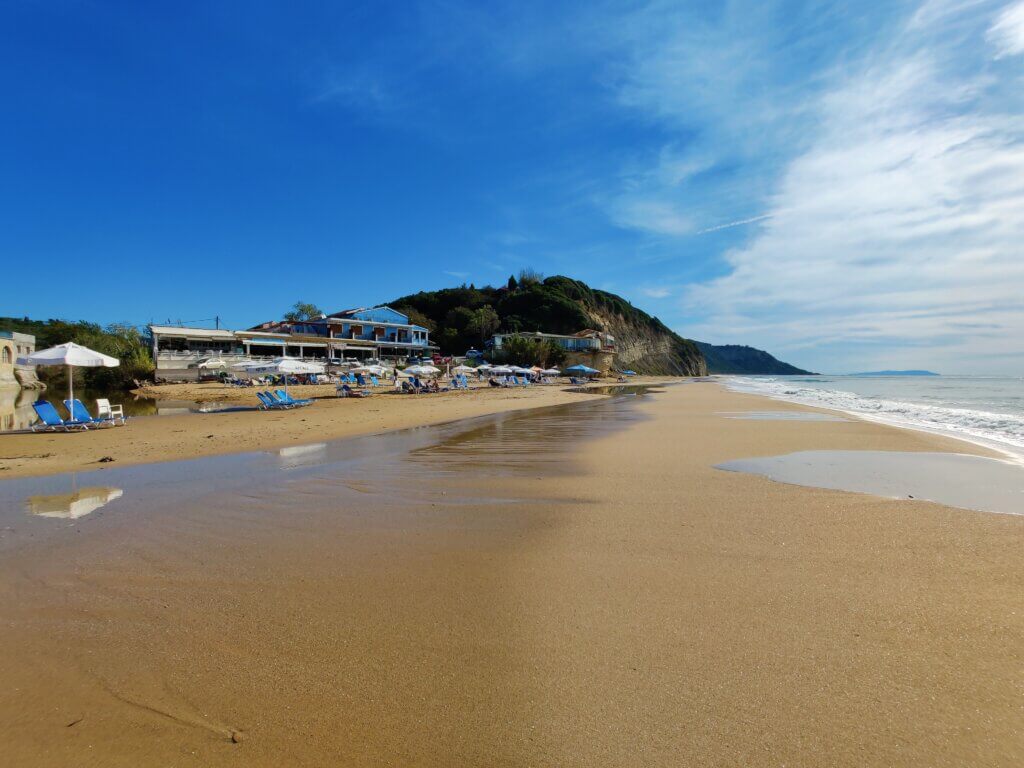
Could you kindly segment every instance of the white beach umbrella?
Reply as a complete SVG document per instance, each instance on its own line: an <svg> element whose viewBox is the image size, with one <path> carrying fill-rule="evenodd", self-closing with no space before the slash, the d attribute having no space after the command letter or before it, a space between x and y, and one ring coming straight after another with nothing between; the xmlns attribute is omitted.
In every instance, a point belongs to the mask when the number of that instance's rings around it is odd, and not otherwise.
<svg viewBox="0 0 1024 768"><path fill-rule="evenodd" d="M260 365L261 363L254 361L250 360L246 360L231 365L230 368L235 369L244 370L256 366Z"/></svg>
<svg viewBox="0 0 1024 768"><path fill-rule="evenodd" d="M287 393L289 374L320 374L325 372L325 365L320 363L313 363L286 357L279 357L268 363L257 364L247 369L252 373L266 373L283 374L285 378L285 392Z"/></svg>
<svg viewBox="0 0 1024 768"><path fill-rule="evenodd" d="M464 365L458 365L452 369L452 372L457 373L471 373L476 372L476 369L470 366Z"/></svg>
<svg viewBox="0 0 1024 768"><path fill-rule="evenodd" d="M405 369L405 373L408 375L421 376L419 375L428 376L432 376L440 373L440 369L431 365L414 365Z"/></svg>
<svg viewBox="0 0 1024 768"><path fill-rule="evenodd" d="M494 366L489 369L489 373L496 375L508 375L513 372L511 367L503 366Z"/></svg>
<svg viewBox="0 0 1024 768"><path fill-rule="evenodd" d="M382 376L386 371L385 367L378 365L368 365L366 366L362 366L352 369L353 373L371 374L377 376Z"/></svg>
<svg viewBox="0 0 1024 768"><path fill-rule="evenodd" d="M545 369L540 371L541 374L547 376L557 376L561 374L561 370L553 368L548 368L550 369Z"/></svg>
<svg viewBox="0 0 1024 768"><path fill-rule="evenodd" d="M119 367L119 359L95 351L72 342L68 342L16 359L19 365L30 365L53 366L62 365L68 368L69 401L73 401L73 367Z"/></svg>
<svg viewBox="0 0 1024 768"><path fill-rule="evenodd" d="M531 375L531 376L535 373L531 368L527 368L519 366L511 366L510 368L513 373L518 374Z"/></svg>

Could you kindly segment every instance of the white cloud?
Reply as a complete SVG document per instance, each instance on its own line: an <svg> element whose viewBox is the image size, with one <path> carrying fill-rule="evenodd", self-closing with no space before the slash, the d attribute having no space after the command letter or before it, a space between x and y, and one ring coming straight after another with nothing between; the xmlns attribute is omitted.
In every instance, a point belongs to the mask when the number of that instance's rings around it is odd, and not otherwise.
<svg viewBox="0 0 1024 768"><path fill-rule="evenodd" d="M1017 2L1004 8L988 31L988 39L997 48L997 57L1013 56L1024 53L1024 2Z"/></svg>
<svg viewBox="0 0 1024 768"><path fill-rule="evenodd" d="M663 299L668 297L671 295L671 291L666 288L645 288L640 290L642 294L650 298L657 299Z"/></svg>
<svg viewBox="0 0 1024 768"><path fill-rule="evenodd" d="M669 201L643 196L637 197L626 195L614 202L609 211L614 223L621 227L640 230L661 235L678 236L692 233L694 229L693 223L683 211Z"/></svg>
<svg viewBox="0 0 1024 768"><path fill-rule="evenodd" d="M689 289L686 308L706 314L706 319L687 333L714 341L741 340L794 356L818 368L842 369L845 361L880 359L880 354L952 370L1020 371L1024 366L1024 127L1019 101L1007 103L1001 79L981 65L984 25L974 24L972 37L949 37L931 26L922 33L920 12L886 50L838 81L818 104L817 129L808 148L788 164L768 207L768 219L750 244L727 253L729 274Z"/></svg>

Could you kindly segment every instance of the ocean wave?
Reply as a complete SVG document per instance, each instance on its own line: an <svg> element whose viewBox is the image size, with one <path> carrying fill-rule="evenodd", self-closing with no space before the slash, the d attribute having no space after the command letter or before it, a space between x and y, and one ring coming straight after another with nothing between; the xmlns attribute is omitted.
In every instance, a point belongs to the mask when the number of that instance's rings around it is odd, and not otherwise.
<svg viewBox="0 0 1024 768"><path fill-rule="evenodd" d="M959 438L999 450L1024 463L1024 415L1019 415L945 405L932 405L874 396L867 396L837 389L795 386L800 380L760 379L733 377L725 380L726 386L736 391L758 394L786 401L832 409L864 418L903 427L917 429Z"/></svg>

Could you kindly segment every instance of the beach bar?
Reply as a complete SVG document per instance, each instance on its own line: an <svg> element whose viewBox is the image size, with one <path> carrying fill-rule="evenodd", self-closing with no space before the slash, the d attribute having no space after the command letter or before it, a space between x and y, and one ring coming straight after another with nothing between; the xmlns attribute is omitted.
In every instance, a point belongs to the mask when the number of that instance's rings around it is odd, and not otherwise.
<svg viewBox="0 0 1024 768"><path fill-rule="evenodd" d="M438 348L430 343L428 329L411 323L406 315L386 306L347 310L306 320L276 320L263 323L246 330L204 329L164 325L148 325L157 380L190 381L197 380L205 369L200 364L211 359L223 361L225 368L243 360L267 360L283 356L328 364L345 359L395 361L432 355Z"/></svg>

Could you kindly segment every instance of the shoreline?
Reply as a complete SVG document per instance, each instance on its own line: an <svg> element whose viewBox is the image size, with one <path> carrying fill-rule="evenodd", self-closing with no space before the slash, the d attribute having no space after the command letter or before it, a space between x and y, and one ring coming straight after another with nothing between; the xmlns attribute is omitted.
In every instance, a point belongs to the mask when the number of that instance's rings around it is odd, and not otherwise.
<svg viewBox="0 0 1024 768"><path fill-rule="evenodd" d="M741 374L716 374L713 378L730 391L740 394L748 394L766 398L774 402L782 402L831 412L886 426L920 432L958 440L973 446L984 448L999 454L1000 458L1014 465L1024 466L1024 448L1007 441L989 437L977 435L954 428L933 427L919 422L888 416L881 416L857 410L840 408L834 405L825 405L803 398L765 391L752 391L748 389L730 387L727 382L734 378L752 378Z"/></svg>

